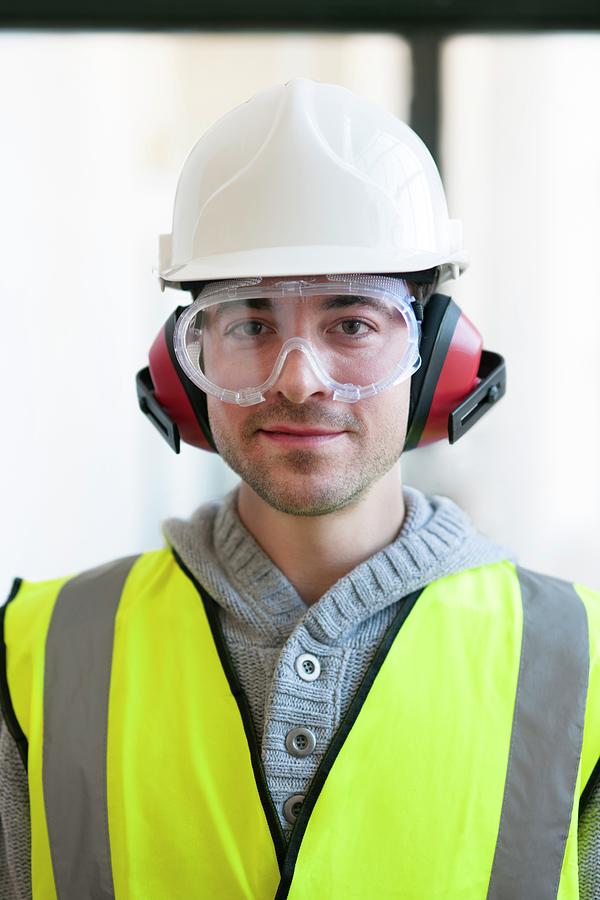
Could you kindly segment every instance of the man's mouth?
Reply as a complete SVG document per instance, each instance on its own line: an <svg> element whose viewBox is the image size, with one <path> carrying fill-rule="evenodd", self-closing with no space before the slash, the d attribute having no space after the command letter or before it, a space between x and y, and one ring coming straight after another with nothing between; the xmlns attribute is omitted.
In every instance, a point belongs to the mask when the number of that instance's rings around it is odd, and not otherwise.
<svg viewBox="0 0 600 900"><path fill-rule="evenodd" d="M268 432L308 436L326 435L342 433L343 429L334 429L325 427L311 426L298 426L282 425L276 424L260 429Z"/></svg>
<svg viewBox="0 0 600 900"><path fill-rule="evenodd" d="M259 434L263 435L269 441L285 445L308 446L316 446L327 443L344 435L347 431L313 426L290 426L282 424L276 424L259 429Z"/></svg>

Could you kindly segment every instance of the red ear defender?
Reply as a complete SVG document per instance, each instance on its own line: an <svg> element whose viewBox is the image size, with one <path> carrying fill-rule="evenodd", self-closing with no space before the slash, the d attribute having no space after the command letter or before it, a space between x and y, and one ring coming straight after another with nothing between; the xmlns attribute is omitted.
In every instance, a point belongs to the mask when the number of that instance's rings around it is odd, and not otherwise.
<svg viewBox="0 0 600 900"><path fill-rule="evenodd" d="M504 395L506 386L505 362L500 355L483 349L482 337L476 328L450 297L434 293L425 307L420 348L422 365L412 377L410 407L405 450L423 446L448 437L450 443L454 443Z"/></svg>
<svg viewBox="0 0 600 900"><path fill-rule="evenodd" d="M497 354L482 349L482 336L449 296L434 294L425 306L420 349L423 364L412 377L410 406L405 451L447 438L453 444L505 394L506 379L504 359ZM190 381L179 365L174 350L173 337L176 321L185 307L179 307L168 319L152 345L149 355L149 367L138 372L136 380L139 405L175 452L179 453L181 441L206 450L217 452L209 427L206 394Z"/></svg>
<svg viewBox="0 0 600 900"><path fill-rule="evenodd" d="M185 374L178 363L174 350L173 337L176 321L184 307L179 307L169 318L157 336L150 350L148 367L137 373L136 381L139 405L142 411L156 427L177 454L180 449L180 441L217 453L208 422L206 395Z"/></svg>

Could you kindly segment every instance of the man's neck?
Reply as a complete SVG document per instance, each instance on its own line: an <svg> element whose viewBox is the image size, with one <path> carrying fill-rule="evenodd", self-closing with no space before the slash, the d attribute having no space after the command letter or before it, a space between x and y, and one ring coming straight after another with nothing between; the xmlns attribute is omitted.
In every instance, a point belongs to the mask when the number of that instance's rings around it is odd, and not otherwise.
<svg viewBox="0 0 600 900"><path fill-rule="evenodd" d="M246 483L242 482L238 495L238 511L241 521L265 552L294 586L307 605L312 605L338 580L394 540L401 529L405 513L400 468L398 464L372 486L368 494L338 511L322 516L296 516L276 510L259 497Z"/></svg>

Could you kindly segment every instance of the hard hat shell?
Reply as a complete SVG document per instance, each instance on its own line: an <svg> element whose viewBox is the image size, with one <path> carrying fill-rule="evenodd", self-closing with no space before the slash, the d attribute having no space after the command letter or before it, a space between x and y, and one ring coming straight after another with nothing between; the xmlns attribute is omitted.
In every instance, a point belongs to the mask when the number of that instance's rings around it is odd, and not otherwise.
<svg viewBox="0 0 600 900"><path fill-rule="evenodd" d="M410 127L389 112L341 86L298 78L262 91L228 113L209 128L192 149L181 172L176 193L171 234L161 235L158 275L162 283L184 288L186 282L241 277L341 272L352 273L416 272L436 267L440 268L439 284L462 273L469 263L462 248L461 222L448 218L447 204L439 172L425 144Z"/></svg>

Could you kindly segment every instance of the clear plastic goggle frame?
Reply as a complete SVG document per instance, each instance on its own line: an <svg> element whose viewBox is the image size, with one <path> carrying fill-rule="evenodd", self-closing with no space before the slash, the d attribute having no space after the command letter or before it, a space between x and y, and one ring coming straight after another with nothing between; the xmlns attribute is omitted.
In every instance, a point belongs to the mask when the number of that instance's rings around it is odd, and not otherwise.
<svg viewBox="0 0 600 900"><path fill-rule="evenodd" d="M351 403L370 397L411 377L421 364L419 353L420 326L413 309L409 283L401 278L379 275L332 274L306 277L249 278L209 283L178 318L174 334L174 347L177 359L188 378L203 391L225 402L246 406L262 402L266 393L276 385L289 354L295 351L302 353L318 380L332 392L333 399ZM317 328L302 328L303 334L290 334L285 313L291 300L309 312L328 309L325 327L319 320ZM358 333L345 330L349 322L364 329ZM211 367L221 372L208 371L207 356L219 361ZM238 310L247 310L247 318L241 319ZM297 328L298 315L292 320Z"/></svg>

